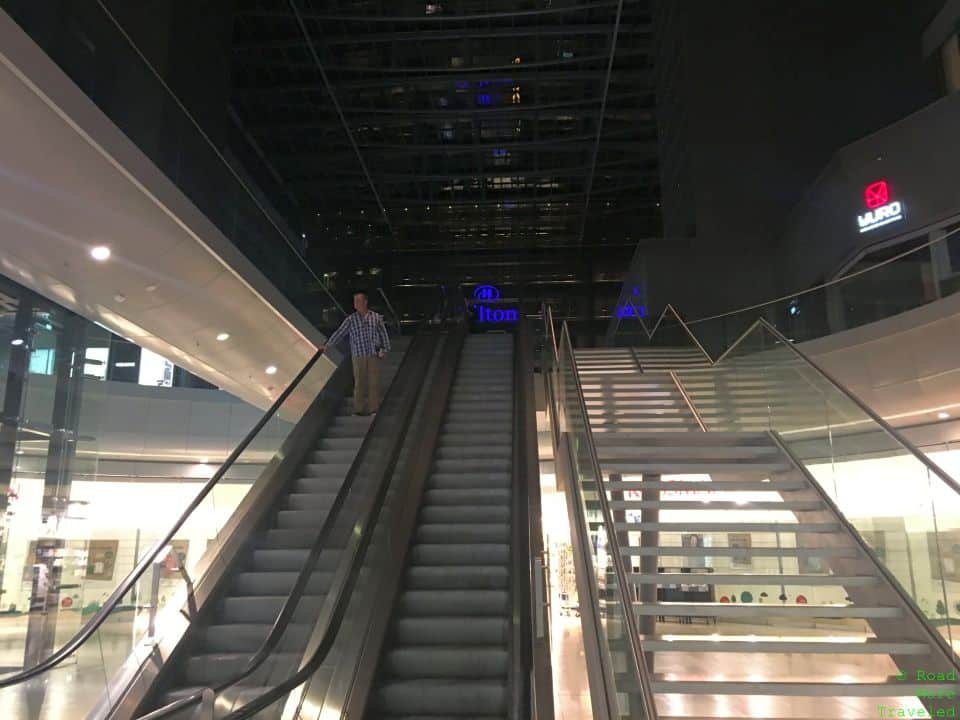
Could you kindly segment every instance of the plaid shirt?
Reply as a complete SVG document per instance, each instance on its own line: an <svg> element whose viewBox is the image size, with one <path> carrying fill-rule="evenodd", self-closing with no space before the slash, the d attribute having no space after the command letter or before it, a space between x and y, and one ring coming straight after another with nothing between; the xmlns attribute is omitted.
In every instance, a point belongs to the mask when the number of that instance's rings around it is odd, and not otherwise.
<svg viewBox="0 0 960 720"><path fill-rule="evenodd" d="M365 318L358 311L347 316L341 325L327 340L327 345L334 345L343 339L344 335L349 335L351 355L355 357L370 356L377 355L377 349L390 350L390 342L382 315L369 310Z"/></svg>

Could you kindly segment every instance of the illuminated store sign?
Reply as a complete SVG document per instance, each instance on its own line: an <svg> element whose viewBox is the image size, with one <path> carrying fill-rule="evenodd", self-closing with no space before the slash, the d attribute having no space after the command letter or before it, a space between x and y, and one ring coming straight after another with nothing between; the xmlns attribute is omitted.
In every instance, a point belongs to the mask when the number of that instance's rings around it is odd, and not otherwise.
<svg viewBox="0 0 960 720"><path fill-rule="evenodd" d="M485 323L517 322L518 318L518 311L515 309L510 309L492 308L476 302L473 306L477 311L478 322ZM501 295L500 291L497 287L490 285L480 285L475 288L473 292L474 298L481 301L496 301L500 299Z"/></svg>
<svg viewBox="0 0 960 720"><path fill-rule="evenodd" d="M864 202L868 212L857 216L860 233L867 232L903 219L905 210L903 203L899 201L891 201L891 195L888 183L884 179L870 184L864 189Z"/></svg>
<svg viewBox="0 0 960 720"><path fill-rule="evenodd" d="M499 299L501 295L499 289L491 285L478 285L473 292L474 298L481 301L494 301Z"/></svg>

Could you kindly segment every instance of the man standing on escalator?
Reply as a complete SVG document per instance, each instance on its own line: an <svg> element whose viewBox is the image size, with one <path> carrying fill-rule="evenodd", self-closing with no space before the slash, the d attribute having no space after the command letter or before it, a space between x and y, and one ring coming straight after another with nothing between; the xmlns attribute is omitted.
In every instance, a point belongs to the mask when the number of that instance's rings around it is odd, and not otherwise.
<svg viewBox="0 0 960 720"><path fill-rule="evenodd" d="M380 364L386 353L390 348L390 342L382 315L369 310L368 295L364 290L357 290L353 296L353 304L355 312L346 317L342 324L328 339L325 347L335 345L348 334L352 359L354 383L353 407L355 415L369 415L377 412L380 401Z"/></svg>

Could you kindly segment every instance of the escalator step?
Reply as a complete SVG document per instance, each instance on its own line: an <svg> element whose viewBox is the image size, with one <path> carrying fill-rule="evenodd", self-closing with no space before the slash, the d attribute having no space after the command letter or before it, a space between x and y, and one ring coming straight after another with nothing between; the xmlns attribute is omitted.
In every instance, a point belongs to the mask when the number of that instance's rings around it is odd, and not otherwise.
<svg viewBox="0 0 960 720"><path fill-rule="evenodd" d="M244 572L235 574L232 584L232 594L242 596L248 595L257 596L288 595L297 580L298 572ZM329 571L314 571L308 581L306 594L322 594L328 591L333 579L334 573Z"/></svg>
<svg viewBox="0 0 960 720"><path fill-rule="evenodd" d="M506 565L509 561L509 546L505 544L481 543L470 544L415 544L411 549L411 565L433 565L450 566L453 573L461 565Z"/></svg>
<svg viewBox="0 0 960 720"><path fill-rule="evenodd" d="M282 529L307 528L319 531L324 521L324 516L322 516L314 510L281 510L277 512L277 528Z"/></svg>
<svg viewBox="0 0 960 720"><path fill-rule="evenodd" d="M495 459L500 461L511 458L511 445L505 445L501 446L490 443L482 446L478 445L455 445L449 444L438 448L436 457L445 460L462 460Z"/></svg>
<svg viewBox="0 0 960 720"><path fill-rule="evenodd" d="M272 627L272 623L254 624L235 624L211 625L203 629L203 649L205 653L246 653L251 655L257 652L268 636ZM290 624L284 632L275 651L292 652L305 649L312 628L311 624Z"/></svg>
<svg viewBox="0 0 960 720"><path fill-rule="evenodd" d="M494 617L506 615L509 611L509 603L508 592L504 590L407 590L401 594L398 604L399 613L406 617L434 617L471 616L471 623L476 616Z"/></svg>
<svg viewBox="0 0 960 720"><path fill-rule="evenodd" d="M455 544L488 543L503 544L509 542L510 525L504 523L466 523L462 524L419 524L416 533L416 540L421 543L451 543Z"/></svg>
<svg viewBox="0 0 960 720"><path fill-rule="evenodd" d="M280 612L286 600L286 596L230 596L223 599L220 615L221 624L241 623L246 624L273 623ZM300 600L293 615L293 622L309 622L315 618L324 600L324 596L304 596Z"/></svg>
<svg viewBox="0 0 960 720"><path fill-rule="evenodd" d="M508 487L512 484L510 474L506 472L463 472L457 473L433 472L428 481L428 487L432 489L481 488L497 488Z"/></svg>
<svg viewBox="0 0 960 720"><path fill-rule="evenodd" d="M403 678L466 678L470 679L491 678L505 678L508 670L508 652L502 647L487 648L473 646L465 648L425 647L401 648L390 651L386 657L385 668L393 676Z"/></svg>
<svg viewBox="0 0 960 720"><path fill-rule="evenodd" d="M283 501L283 505L286 509L297 510L324 511L329 510L335 498L335 494L331 493L289 493Z"/></svg>
<svg viewBox="0 0 960 720"><path fill-rule="evenodd" d="M326 493L337 493L343 483L344 477L305 477L296 478L293 487L294 491L300 493L311 493L315 492Z"/></svg>
<svg viewBox="0 0 960 720"><path fill-rule="evenodd" d="M477 489L469 489L430 489L424 495L424 504L431 506L440 505L453 506L457 505L468 506L490 506L501 505L508 506L510 502L510 490L493 488Z"/></svg>
<svg viewBox="0 0 960 720"><path fill-rule="evenodd" d="M488 646L492 644L504 644L508 642L509 624L507 618L491 617L407 617L396 620L394 631L394 641L399 645L413 646L418 645L451 645L455 646L470 645Z"/></svg>
<svg viewBox="0 0 960 720"><path fill-rule="evenodd" d="M377 707L382 711L396 715L435 715L459 717L481 714L486 715L501 715L506 712L507 698L506 684L497 682L433 680L418 679L385 683L377 692Z"/></svg>
<svg viewBox="0 0 960 720"><path fill-rule="evenodd" d="M192 656L187 658L182 669L185 681L191 685L204 684L214 684L229 680L243 670L252 656L248 653L218 653L214 654ZM300 653L277 653L269 656L265 662L244 681L248 684L267 684L280 681L295 672L300 659Z"/></svg>
<svg viewBox="0 0 960 720"><path fill-rule="evenodd" d="M266 532L262 541L258 546L267 549L282 549L286 548L295 549L312 547L319 534L320 528L318 523L315 527L304 527L271 529Z"/></svg>
<svg viewBox="0 0 960 720"><path fill-rule="evenodd" d="M509 578L507 569L502 566L474 566L461 568L456 572L452 572L446 567L413 566L406 573L406 587L413 590L464 589L472 589L499 590L508 588Z"/></svg>
<svg viewBox="0 0 960 720"><path fill-rule="evenodd" d="M505 506L466 507L451 506L433 506L422 508L420 512L420 523L443 523L447 524L466 523L508 523L510 519L510 508Z"/></svg>
<svg viewBox="0 0 960 720"><path fill-rule="evenodd" d="M434 461L433 471L437 473L462 472L509 472L512 464L510 459L477 458L469 459L439 459Z"/></svg>

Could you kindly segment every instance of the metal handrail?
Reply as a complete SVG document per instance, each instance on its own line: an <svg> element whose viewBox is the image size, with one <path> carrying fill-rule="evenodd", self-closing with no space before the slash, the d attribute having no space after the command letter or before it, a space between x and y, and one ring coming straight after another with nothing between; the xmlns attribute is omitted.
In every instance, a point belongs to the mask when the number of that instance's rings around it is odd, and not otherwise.
<svg viewBox="0 0 960 720"><path fill-rule="evenodd" d="M675 385L693 416L701 431L707 432L707 428L695 404L689 395L685 387L677 374L675 370L670 370L669 374Z"/></svg>
<svg viewBox="0 0 960 720"><path fill-rule="evenodd" d="M690 325L694 325L740 314L752 310L758 310L788 300L792 300L835 286L899 261L904 258L927 249L939 243L948 241L951 237L960 234L960 227L930 240L918 246L894 255L863 269L848 273L806 289L735 309L686 321ZM863 248L864 253L870 251L873 247Z"/></svg>
<svg viewBox="0 0 960 720"><path fill-rule="evenodd" d="M960 496L960 484L864 402L851 390L829 373L802 351L763 317L756 320L750 328L737 340L737 344L743 341L756 327L761 326L769 332L780 342L787 347L798 357L822 376L907 450L956 493ZM736 344L729 349L734 349Z"/></svg>
<svg viewBox="0 0 960 720"><path fill-rule="evenodd" d="M717 314L692 320L688 323L692 325L735 315L751 310L755 310L788 300L799 298L812 293L847 281L864 274L873 272L880 268L898 261L908 256L926 249L938 243L945 242L951 237L960 233L960 227L917 247L902 252L868 267L842 276L801 291L789 294L759 303L743 307ZM871 247L863 249L869 251Z"/></svg>
<svg viewBox="0 0 960 720"><path fill-rule="evenodd" d="M630 655L637 671L645 711L648 718L652 720L657 717L655 700L643 655L636 619L631 602L624 599L629 586L621 552L612 552L614 568L620 590L618 594L624 611L630 642ZM577 398L585 425L584 430L586 437L591 466L597 480L598 498L611 547L617 549L616 537L610 535L615 527L604 485L603 475L589 421L589 415L585 402L577 364L569 334L568 324L564 322L561 338L561 342L569 356Z"/></svg>
<svg viewBox="0 0 960 720"><path fill-rule="evenodd" d="M873 564L879 573L898 596L905 608L911 613L933 642L946 654L948 661L959 669L957 654L943 636L932 626L914 601L886 565L863 538L832 498L777 432L770 430L769 435L774 443L814 490L820 500L830 511L861 551Z"/></svg>
<svg viewBox="0 0 960 720"><path fill-rule="evenodd" d="M578 483L568 477L563 484L564 498L567 504L571 531L571 541L577 578L586 584L585 588L578 584L580 614L587 627L583 635L583 644L586 657L587 668L596 667L601 675L600 682L601 687L591 687L591 702L596 720L613 720L617 715L610 710L617 707L616 702L610 695L615 685L615 679L608 679L610 669L600 651L602 633L597 585L590 576L592 562L588 549L590 545L588 525L578 491ZM555 350L548 358L549 368L545 364L544 380L554 453L557 484L558 490L565 475L563 468L568 464L572 471L576 462L571 457L570 443L563 441L560 426L560 402L557 395L556 379L558 356ZM588 680L592 686L595 673L588 672ZM607 701L604 706L599 705L601 697ZM566 463L561 462L561 455L566 455Z"/></svg>
<svg viewBox="0 0 960 720"><path fill-rule="evenodd" d="M312 546L292 588L283 605L268 635L243 669L234 676L212 687L199 690L142 716L137 720L158 720L201 701L204 690L210 689L217 695L254 673L270 655L282 638L305 592L319 556L325 548L336 523L339 519L338 514L353 487L361 460L369 450L369 444L380 424L385 422L383 413L377 413L358 450L355 458L328 511L320 531ZM406 354L396 374L399 380L416 355L416 349L412 346ZM402 383L393 383L388 391L383 404L392 399L391 394L400 392L404 389ZM414 403L410 403L404 408L405 420L400 423L400 427L405 427ZM423 361L422 368L425 375L427 362ZM419 378L413 385L419 385Z"/></svg>
<svg viewBox="0 0 960 720"><path fill-rule="evenodd" d="M673 315L698 349L711 364L716 364L713 359L703 346L679 313L672 305L668 303L661 313L657 321L654 325L652 329L647 329L647 326L637 312L635 307L628 298L627 302L633 310L641 327L647 336L648 340L652 339L662 323L668 312Z"/></svg>
<svg viewBox="0 0 960 720"><path fill-rule="evenodd" d="M127 576L108 597L94 616L59 650L37 664L12 676L0 679L0 689L15 685L38 676L57 666L87 642L112 613L119 603L146 571L151 567L154 560L170 543L176 534L254 439L275 414L323 354L322 349L314 355L246 435L202 488L169 529L139 561Z"/></svg>

